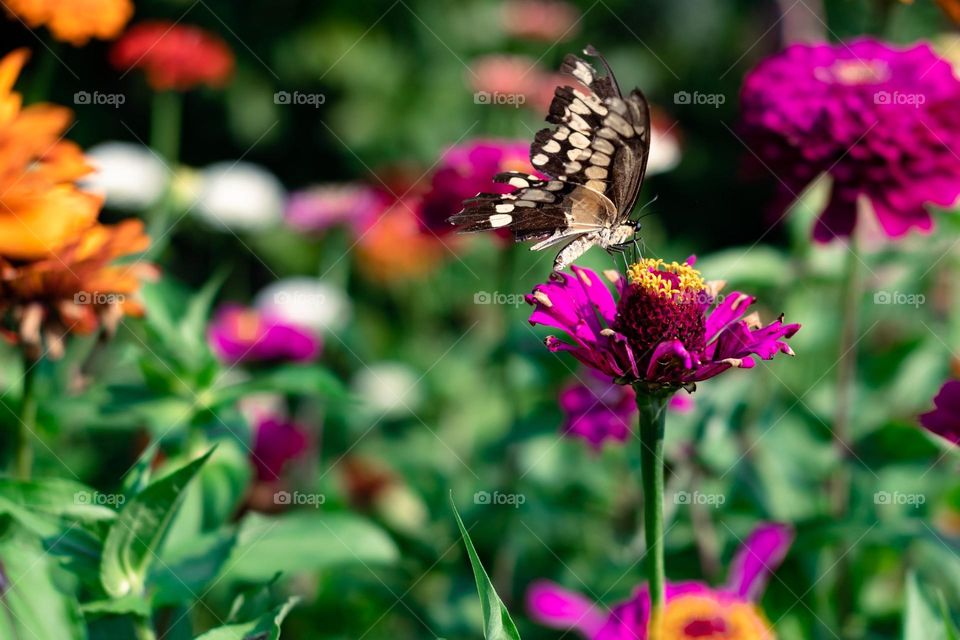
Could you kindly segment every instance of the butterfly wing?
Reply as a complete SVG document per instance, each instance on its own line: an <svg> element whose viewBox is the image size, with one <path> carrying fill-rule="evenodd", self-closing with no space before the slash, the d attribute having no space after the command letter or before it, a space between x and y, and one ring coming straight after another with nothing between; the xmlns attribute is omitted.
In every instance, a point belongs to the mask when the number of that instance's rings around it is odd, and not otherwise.
<svg viewBox="0 0 960 640"><path fill-rule="evenodd" d="M464 202L464 210L449 219L454 224L459 225L462 232L473 232L504 228L510 229L517 241L553 239L557 240L598 231L603 225L597 222L598 210L605 218L614 215L611 202L602 195L575 183L559 180L542 180L532 175L516 172L505 172L494 177L495 182L511 184L516 189L509 194L482 193Z"/></svg>
<svg viewBox="0 0 960 640"><path fill-rule="evenodd" d="M557 126L540 130L536 135L531 150L531 163L539 170L560 180L575 182L606 196L615 203L616 217L603 222L611 226L627 221L638 196L649 153L650 135L650 113L647 101L637 89L626 98L621 97L613 73L600 77L589 62L569 54L565 59L562 69L584 84L583 88L557 87L547 120Z"/></svg>

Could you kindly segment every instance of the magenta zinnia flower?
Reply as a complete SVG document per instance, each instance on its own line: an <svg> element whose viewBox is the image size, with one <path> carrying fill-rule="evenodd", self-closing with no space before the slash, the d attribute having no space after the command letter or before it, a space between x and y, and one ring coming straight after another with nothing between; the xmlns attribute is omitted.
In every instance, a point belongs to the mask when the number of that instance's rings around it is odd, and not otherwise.
<svg viewBox="0 0 960 640"><path fill-rule="evenodd" d="M308 432L297 424L272 415L260 417L255 426L251 458L256 470L258 480L264 482L274 482L279 480L285 466L302 455L309 446Z"/></svg>
<svg viewBox="0 0 960 640"><path fill-rule="evenodd" d="M956 445L960 445L960 380L951 380L944 384L934 399L935 409L920 416L920 422L926 429L946 439Z"/></svg>
<svg viewBox="0 0 960 640"><path fill-rule="evenodd" d="M321 343L318 337L309 330L251 308L234 305L226 305L219 310L208 328L208 341L215 354L222 360L228 363L267 361L308 361L316 358L320 351Z"/></svg>
<svg viewBox="0 0 960 640"><path fill-rule="evenodd" d="M514 189L509 184L492 183L493 176L504 171L517 171L541 175L534 171L529 159L529 142L487 140L452 147L444 153L439 167L433 175L430 189L425 195L419 208L419 216L422 227L438 234L451 233L455 228L446 220L463 209L463 200L474 197L480 192L505 193Z"/></svg>
<svg viewBox="0 0 960 640"><path fill-rule="evenodd" d="M792 530L785 525L767 524L759 527L751 534L734 559L726 587L715 589L700 582L667 583L666 588L666 602L660 617L661 638L672 640L701 640L713 638L728 640L772 640L775 636L767 620L756 604L770 575L781 563L792 541ZM545 581L533 585L527 594L528 608L533 618L544 625L562 629L574 629L590 640L646 640L650 611L649 594L646 585L639 587L631 598L608 611L582 597L555 584Z"/></svg>
<svg viewBox="0 0 960 640"><path fill-rule="evenodd" d="M933 224L924 204L951 206L960 193L960 88L949 63L939 58L927 44L901 49L867 38L835 45L794 45L760 64L746 77L741 96L746 142L779 179L783 207L817 176L826 171L833 180L832 195L815 228L814 235L819 242L851 235L856 222L858 199L865 195L886 234L898 238L913 228L928 232Z"/></svg>
<svg viewBox="0 0 960 640"><path fill-rule="evenodd" d="M626 280L614 271L605 272L606 278L615 284L619 299L615 298L599 275L587 269L572 266L573 274L554 274L549 282L536 286L526 301L536 307L529 322L561 329L572 339L572 344L550 335L545 342L549 350L569 352L582 363L613 378L619 383L645 383L651 388L675 388L711 378L732 367L752 368L755 356L770 360L777 352L794 354L784 340L794 335L799 328L798 324L784 324L781 319L763 327L756 314L745 315L755 298L736 291L723 298L719 296L718 286L707 284L693 267L691 258L686 264L666 264L661 260L643 260L631 266Z"/></svg>
<svg viewBox="0 0 960 640"><path fill-rule="evenodd" d="M320 232L339 225L349 225L358 235L380 216L391 203L389 198L381 191L367 185L349 183L320 185L293 193L288 200L285 211L285 219L288 224L296 229L307 232Z"/></svg>

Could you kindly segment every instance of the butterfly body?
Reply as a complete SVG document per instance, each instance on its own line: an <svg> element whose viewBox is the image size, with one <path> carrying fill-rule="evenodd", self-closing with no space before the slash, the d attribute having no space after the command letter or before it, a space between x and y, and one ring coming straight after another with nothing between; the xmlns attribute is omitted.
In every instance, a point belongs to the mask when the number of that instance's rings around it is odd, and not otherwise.
<svg viewBox="0 0 960 640"><path fill-rule="evenodd" d="M581 88L557 87L547 120L554 125L537 132L530 150L531 165L548 178L512 171L492 177L495 182L508 184L515 189L507 194L482 193L464 202L464 210L449 219L465 233L509 227L517 241L536 241L531 249L540 250L564 243L554 263L554 270L562 270L595 244L610 252L622 252L633 240L640 226L629 219L638 196L649 154L650 132L649 107L642 93L636 89L624 98L607 63L591 46L585 53L601 58L608 74L600 77L589 63L571 54L565 58L562 69L581 82Z"/></svg>

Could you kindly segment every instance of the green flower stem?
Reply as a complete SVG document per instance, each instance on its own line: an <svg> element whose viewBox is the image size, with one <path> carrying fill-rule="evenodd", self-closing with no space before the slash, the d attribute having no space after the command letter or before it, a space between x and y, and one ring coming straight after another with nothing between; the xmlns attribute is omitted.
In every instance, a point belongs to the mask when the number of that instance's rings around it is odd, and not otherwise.
<svg viewBox="0 0 960 640"><path fill-rule="evenodd" d="M152 148L159 154L173 167L179 160L179 153L181 134L182 106L182 95L175 91L161 91L154 94L151 110L151 120L150 143Z"/></svg>
<svg viewBox="0 0 960 640"><path fill-rule="evenodd" d="M861 294L861 259L858 253L855 239L852 235L849 242L845 274L840 293L840 301L842 310L838 373L836 383L836 400L833 424L833 438L836 451L841 460L846 460L850 454L850 426L856 378L856 346L858 337L859 317L859 306ZM836 469L831 480L830 493L832 514L837 517L843 517L848 509L850 480L846 466L841 464Z"/></svg>
<svg viewBox="0 0 960 640"><path fill-rule="evenodd" d="M136 618L134 622L134 629L137 640L156 640L156 635L152 627L149 619L141 618Z"/></svg>
<svg viewBox="0 0 960 640"><path fill-rule="evenodd" d="M179 161L182 121L182 95L175 91L162 91L154 94L151 113L150 147L162 158L171 173L175 172ZM159 255L170 241L170 220L173 214L174 202L173 192L174 188L174 180L172 176L165 192L153 207L148 216L149 223L148 234L154 241L148 253L151 257Z"/></svg>
<svg viewBox="0 0 960 640"><path fill-rule="evenodd" d="M644 509L644 526L647 560L647 575L651 604L650 629L647 637L656 638L654 626L664 605L665 581L663 531L664 464L663 451L666 411L669 394L652 394L643 389L637 388L637 405L639 412L639 432L641 447L641 475Z"/></svg>
<svg viewBox="0 0 960 640"><path fill-rule="evenodd" d="M37 401L35 395L35 383L37 364L37 360L29 356L24 356L23 361L24 368L22 393L19 414L19 419L14 464L16 477L22 480L30 480L33 460L33 440L36 429Z"/></svg>

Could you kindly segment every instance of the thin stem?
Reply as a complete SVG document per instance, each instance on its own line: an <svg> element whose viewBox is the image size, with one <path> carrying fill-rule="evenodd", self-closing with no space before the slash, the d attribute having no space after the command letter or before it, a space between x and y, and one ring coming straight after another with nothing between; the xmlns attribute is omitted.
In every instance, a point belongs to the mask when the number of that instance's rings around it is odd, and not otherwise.
<svg viewBox="0 0 960 640"><path fill-rule="evenodd" d="M650 627L648 637L657 638L656 628L664 603L665 581L663 534L663 512L664 470L663 447L668 394L651 394L638 387L637 394L638 419L641 448L641 477L644 505L644 528L647 558L647 574L651 605Z"/></svg>
<svg viewBox="0 0 960 640"><path fill-rule="evenodd" d="M25 355L23 359L24 372L22 393L20 406L15 457L15 475L22 480L30 480L33 460L33 440L36 429L37 401L35 391L37 360L29 356Z"/></svg>
<svg viewBox="0 0 960 640"><path fill-rule="evenodd" d="M848 257L845 269L845 274L840 293L841 298L842 320L840 339L835 411L833 425L833 439L837 454L842 461L849 456L851 436L850 427L856 376L856 346L859 323L859 305L861 294L861 260L858 254L855 239L851 236L848 248ZM837 466L830 486L831 510L834 516L843 516L847 511L849 499L849 478L846 466L841 464Z"/></svg>
<svg viewBox="0 0 960 640"><path fill-rule="evenodd" d="M134 629L137 640L156 640L156 635L152 627L149 619L145 618L141 618L137 617L134 622Z"/></svg>
<svg viewBox="0 0 960 640"><path fill-rule="evenodd" d="M162 91L154 94L151 112L150 146L164 161L171 172L175 171L179 161L182 120L182 95L174 91ZM149 251L149 257L158 256L170 241L170 233L168 229L173 214L174 202L174 180L171 179L164 194L159 199L147 216L149 221L148 234L154 241Z"/></svg>

